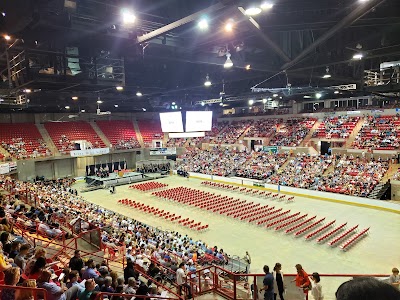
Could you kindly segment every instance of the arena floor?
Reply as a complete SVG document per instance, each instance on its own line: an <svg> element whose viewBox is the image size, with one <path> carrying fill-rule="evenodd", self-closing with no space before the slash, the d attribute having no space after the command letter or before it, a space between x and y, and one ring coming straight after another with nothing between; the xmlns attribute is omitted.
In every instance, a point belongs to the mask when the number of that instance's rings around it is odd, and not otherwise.
<svg viewBox="0 0 400 300"><path fill-rule="evenodd" d="M177 231L203 241L212 246L216 245L231 255L244 256L246 249L252 255L251 273L262 273L262 265L267 264L272 268L276 262L281 262L283 273L295 273L295 264L300 263L308 273L317 272L322 273L351 274L390 274L391 267L398 266L400 259L400 254L398 250L400 221L399 214L372 209L301 197L295 197L295 202L289 204L282 202L274 201L273 205L279 208L288 209L294 212L308 213L308 216L326 217L327 222L335 220L337 225L348 222L347 229L358 224L360 230L371 226L370 234L346 252L340 250L338 246L332 248L325 243L317 244L315 240L307 241L302 237L296 238L292 235L286 235L281 231L277 232L227 217L218 215L192 207L162 200L151 196L149 192L145 193L130 189L126 186L116 187L116 194L111 195L108 190L99 190L82 194L86 200L102 206L161 229ZM199 233L170 222L118 204L116 200L126 198L152 205L173 213L199 221L203 224L209 224L209 230ZM226 191L207 188L200 184L202 180L193 178L187 179L176 176L170 176L156 181L169 184L169 188L184 186L249 200L269 205L273 200L264 200ZM347 278L324 278L322 282L325 292L326 299L334 299L333 295L340 282L347 280ZM80 187L85 183L76 183Z"/></svg>

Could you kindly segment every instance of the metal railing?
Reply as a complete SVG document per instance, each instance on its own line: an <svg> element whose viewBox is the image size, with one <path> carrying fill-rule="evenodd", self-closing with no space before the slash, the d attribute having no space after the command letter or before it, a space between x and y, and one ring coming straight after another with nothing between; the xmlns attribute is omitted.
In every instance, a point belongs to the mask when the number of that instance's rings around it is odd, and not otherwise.
<svg viewBox="0 0 400 300"><path fill-rule="evenodd" d="M35 288L18 286L0 285L0 293L2 294L9 293L13 290L16 293L21 293L23 292L27 294L27 297L23 299L29 299L27 298L33 297L34 300L43 299L43 300L47 300L47 292L45 289L41 288Z"/></svg>

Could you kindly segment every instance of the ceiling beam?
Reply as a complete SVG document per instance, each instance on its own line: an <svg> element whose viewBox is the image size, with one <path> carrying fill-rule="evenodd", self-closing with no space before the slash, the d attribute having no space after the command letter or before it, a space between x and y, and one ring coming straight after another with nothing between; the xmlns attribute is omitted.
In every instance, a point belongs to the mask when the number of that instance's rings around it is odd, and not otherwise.
<svg viewBox="0 0 400 300"><path fill-rule="evenodd" d="M243 19L247 21L250 25L251 30L260 38L277 54L286 62L290 62L291 59L286 55L283 51L267 34L262 31L260 26L254 18L247 16L243 7L238 7L238 9L244 18Z"/></svg>
<svg viewBox="0 0 400 300"><path fill-rule="evenodd" d="M355 8L352 12L347 15L340 21L334 26L325 33L313 43L306 48L296 57L292 60L284 64L281 68L282 70L286 70L295 65L305 57L311 53L314 49L326 41L333 36L338 32L344 28L349 26L362 17L377 6L386 1L384 0L372 0L367 2L358 4L359 6Z"/></svg>
<svg viewBox="0 0 400 300"><path fill-rule="evenodd" d="M219 2L219 3L213 5L207 8L190 15L157 29L138 37L137 40L137 44L140 44L148 41L157 37L165 34L183 25L194 21L198 19L204 15L207 14L218 11L225 7L224 3Z"/></svg>

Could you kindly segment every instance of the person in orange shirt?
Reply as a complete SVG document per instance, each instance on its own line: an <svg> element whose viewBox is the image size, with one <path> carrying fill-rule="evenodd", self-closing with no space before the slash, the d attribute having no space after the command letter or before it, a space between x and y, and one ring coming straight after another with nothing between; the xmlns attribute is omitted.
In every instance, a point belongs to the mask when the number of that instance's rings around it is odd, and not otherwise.
<svg viewBox="0 0 400 300"><path fill-rule="evenodd" d="M293 281L297 282L296 283L296 286L303 289L304 293L307 294L310 287L311 287L311 283L308 274L305 272L300 264L296 264L295 268L296 266L297 273L296 277Z"/></svg>

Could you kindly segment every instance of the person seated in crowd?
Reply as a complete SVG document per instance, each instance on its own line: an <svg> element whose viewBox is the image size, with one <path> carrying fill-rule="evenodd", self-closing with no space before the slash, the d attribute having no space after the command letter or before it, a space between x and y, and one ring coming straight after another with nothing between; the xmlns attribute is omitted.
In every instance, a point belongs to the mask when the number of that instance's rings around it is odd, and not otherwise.
<svg viewBox="0 0 400 300"><path fill-rule="evenodd" d="M47 299L52 300L72 300L76 299L79 290L77 286L73 286L69 289L65 287L60 287L55 283L50 281L52 274L50 271L46 270L45 269L37 279L38 287L40 288L44 288L47 292Z"/></svg>

